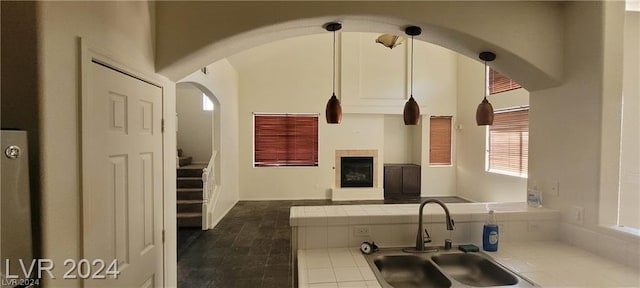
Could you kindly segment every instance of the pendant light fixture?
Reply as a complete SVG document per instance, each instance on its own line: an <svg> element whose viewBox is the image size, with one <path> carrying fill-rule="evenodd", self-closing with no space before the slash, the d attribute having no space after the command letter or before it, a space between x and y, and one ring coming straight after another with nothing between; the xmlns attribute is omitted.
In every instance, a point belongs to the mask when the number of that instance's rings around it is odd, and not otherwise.
<svg viewBox="0 0 640 288"><path fill-rule="evenodd" d="M420 118L420 111L419 107L412 94L413 92L413 86L414 62L413 58L414 52L414 36L417 36L421 34L421 28L416 26L410 26L405 29L405 33L411 37L411 63L410 96L409 100L405 104L403 114L404 121L405 125L418 125Z"/></svg>
<svg viewBox="0 0 640 288"><path fill-rule="evenodd" d="M380 44L390 49L392 49L400 45L405 42L406 38L397 35L389 34L383 34L378 37L375 42Z"/></svg>
<svg viewBox="0 0 640 288"><path fill-rule="evenodd" d="M483 84L484 94L484 98L482 102L478 105L476 113L476 121L478 126L489 125L493 124L494 115L494 111L492 106L487 99L488 89L488 83L487 62L495 61L496 55L492 52L485 51L479 54L479 58L484 61L485 67L484 71L485 79Z"/></svg>
<svg viewBox="0 0 640 288"><path fill-rule="evenodd" d="M327 123L330 124L338 124L341 122L342 112L340 101L335 94L335 87L336 79L335 75L336 55L336 31L339 31L342 27L341 23L331 22L324 25L327 31L333 32L333 68L332 72L333 76L333 93L326 106L325 114Z"/></svg>

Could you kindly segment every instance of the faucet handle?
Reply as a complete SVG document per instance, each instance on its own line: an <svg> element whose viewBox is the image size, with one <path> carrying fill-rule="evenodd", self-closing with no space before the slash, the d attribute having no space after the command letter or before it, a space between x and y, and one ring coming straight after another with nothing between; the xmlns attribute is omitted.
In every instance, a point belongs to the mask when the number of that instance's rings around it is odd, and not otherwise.
<svg viewBox="0 0 640 288"><path fill-rule="evenodd" d="M424 230L426 237L424 239L424 243L431 243L432 241L430 236L426 228Z"/></svg>

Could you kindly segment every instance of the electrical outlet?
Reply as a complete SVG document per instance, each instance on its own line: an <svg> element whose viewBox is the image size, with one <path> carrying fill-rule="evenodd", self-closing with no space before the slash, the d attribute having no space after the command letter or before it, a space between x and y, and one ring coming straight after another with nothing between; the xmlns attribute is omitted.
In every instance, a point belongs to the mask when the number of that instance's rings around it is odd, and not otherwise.
<svg viewBox="0 0 640 288"><path fill-rule="evenodd" d="M584 222L584 208L579 206L574 206L571 208L571 212L570 219L573 223L579 224L583 224Z"/></svg>
<svg viewBox="0 0 640 288"><path fill-rule="evenodd" d="M529 222L528 225L528 232L539 232L540 228L540 224L538 223Z"/></svg>
<svg viewBox="0 0 640 288"><path fill-rule="evenodd" d="M370 234L370 230L368 226L355 226L354 228L354 232L355 236L369 236Z"/></svg>
<svg viewBox="0 0 640 288"><path fill-rule="evenodd" d="M550 190L552 195L554 195L558 197L560 196L559 185L559 181L556 180L551 183L551 185Z"/></svg>

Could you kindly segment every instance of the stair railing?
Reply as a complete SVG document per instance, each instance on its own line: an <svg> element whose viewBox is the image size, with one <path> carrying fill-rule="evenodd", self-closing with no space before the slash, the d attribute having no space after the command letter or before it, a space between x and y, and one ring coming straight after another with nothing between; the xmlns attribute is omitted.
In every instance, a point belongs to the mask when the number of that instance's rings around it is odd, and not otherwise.
<svg viewBox="0 0 640 288"><path fill-rule="evenodd" d="M217 151L214 151L210 159L207 167L203 169L202 177L203 187L203 193L202 216L202 230L206 230L210 229L213 224L212 221L212 215L215 204L217 198L215 194L218 185L217 185L215 177L215 159L217 155Z"/></svg>

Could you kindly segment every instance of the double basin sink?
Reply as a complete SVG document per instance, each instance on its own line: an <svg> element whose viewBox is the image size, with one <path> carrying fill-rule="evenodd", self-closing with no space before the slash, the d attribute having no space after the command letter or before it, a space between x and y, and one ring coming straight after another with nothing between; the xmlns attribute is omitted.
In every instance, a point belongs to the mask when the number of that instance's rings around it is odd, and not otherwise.
<svg viewBox="0 0 640 288"><path fill-rule="evenodd" d="M464 252L452 249L448 250L441 249L435 252L419 253L410 253L404 252L400 249L382 249L375 253L365 256L381 286L385 288L393 287L397 288L430 287L497 287L501 286L512 287L537 287L534 283L512 272L492 259L487 255L481 252Z"/></svg>

